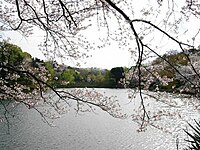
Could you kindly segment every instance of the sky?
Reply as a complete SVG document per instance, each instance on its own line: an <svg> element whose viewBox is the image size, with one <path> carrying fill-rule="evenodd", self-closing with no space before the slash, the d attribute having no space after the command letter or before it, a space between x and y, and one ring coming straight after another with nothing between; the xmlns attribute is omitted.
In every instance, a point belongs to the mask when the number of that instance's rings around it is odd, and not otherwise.
<svg viewBox="0 0 200 150"><path fill-rule="evenodd" d="M85 68L88 67L95 67L105 69L110 69L114 67L129 67L132 65L131 54L129 51L120 49L116 43L114 43L104 48L96 48L96 49L89 52L89 58L81 59L81 67ZM36 57L41 59L46 60L45 56L43 54L39 49L38 46L42 40L42 36L37 35L33 35L29 37L24 37L19 33L12 31L8 31L10 32L4 32L3 35L5 37L10 38L10 42L22 48L22 50L27 52L31 54L33 56L31 57ZM76 66L76 61L70 60L68 60L64 62L64 63L70 66ZM92 34L91 37L93 36Z"/></svg>
<svg viewBox="0 0 200 150"><path fill-rule="evenodd" d="M129 67L133 65L133 62L131 58L131 54L128 50L124 49L123 50L118 47L116 43L115 44L114 42L109 45L101 49L97 48L89 53L90 57L81 61L81 67L93 67L111 69L111 68L120 66L125 67ZM29 36L31 37L26 38L22 36L19 33L11 31L13 32L8 31L10 32L4 32L2 36L10 38L10 42L17 45L21 47L23 51L27 51L29 53L34 57L37 57L41 59L46 59L39 49L38 50L38 45L42 40L42 38L38 32L33 35ZM92 33L90 28L90 31L86 33L89 39L90 38L94 38L94 34L98 29L94 28L96 29L92 29L93 31ZM68 65L75 66L76 62L70 60L65 62L64 63Z"/></svg>
<svg viewBox="0 0 200 150"><path fill-rule="evenodd" d="M81 60L81 67L95 67L99 68L110 69L114 67L120 67L118 66L126 67L130 67L135 64L134 63L133 58L132 60L131 54L126 48L124 49L119 48L118 44L115 42L111 42L111 44L101 49L97 48L93 51L89 51L89 55L93 55L87 59ZM26 51L32 55L32 57L35 57L46 60L46 59L42 53L39 49L38 46L42 40L42 36L39 32L35 32L34 34L27 38L22 36L22 35L15 31L10 31L8 32L2 32L1 34L5 37L10 38L10 42L17 45L21 47L23 51ZM87 35L89 40L91 40L97 35L93 33L98 33L96 28L92 28L92 30L86 31L86 35ZM193 25L193 29L198 29L199 27L200 22L195 22L191 20L189 21L191 22L181 28L186 29ZM76 62L70 60L63 62L67 65L72 66L76 66ZM139 15L139 8L135 7L134 6L135 15ZM193 30L196 31L193 33L187 33L192 35L196 34L194 33L197 31ZM96 38L96 41L98 41L98 38ZM170 43L166 43L171 46ZM157 43L159 43L158 40ZM101 36L100 34L99 37ZM185 40L187 39L182 39ZM165 40L164 43L165 45ZM174 49L176 48L175 46ZM167 49L169 48L164 48Z"/></svg>

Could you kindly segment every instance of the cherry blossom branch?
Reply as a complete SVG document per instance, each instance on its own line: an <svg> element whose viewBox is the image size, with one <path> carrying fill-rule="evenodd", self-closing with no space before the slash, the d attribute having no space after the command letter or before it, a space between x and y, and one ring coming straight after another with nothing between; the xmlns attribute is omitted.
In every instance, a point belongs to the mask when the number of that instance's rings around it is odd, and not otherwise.
<svg viewBox="0 0 200 150"><path fill-rule="evenodd" d="M142 121L141 127L143 127L146 116L148 120L149 118L147 111L146 111L144 102L142 94L141 79L141 66L143 59L144 44L143 43L139 37L138 34L135 29L133 25L133 23L127 14L121 9L117 6L111 1L109 0L105 0L110 6L120 14L122 15L125 20L129 23L131 29L134 34L137 46L139 57L138 55L138 60L136 64L138 69L139 84L138 86L140 94L141 102L141 104L143 108L143 119L142 117L143 123Z"/></svg>
<svg viewBox="0 0 200 150"><path fill-rule="evenodd" d="M105 111L114 117L119 118L121 118L121 116L114 115L114 111L112 110L112 106L107 105L99 102L94 102L86 100L83 99L85 98L80 98L76 95L71 94L70 92L57 90L47 83L38 78L33 74L28 71L20 70L17 69L11 66L8 66L0 65L0 67L5 68L12 71L16 72L18 74L25 74L29 76L35 80L36 80L39 85L40 89L40 95L44 100L44 102L48 103L43 96L43 90L41 85L44 85L51 89L59 98L67 103L67 101L66 99L72 100L77 102L78 105L80 101L81 102L85 104L89 107L92 108L91 106L95 106ZM30 104L29 106L31 106Z"/></svg>

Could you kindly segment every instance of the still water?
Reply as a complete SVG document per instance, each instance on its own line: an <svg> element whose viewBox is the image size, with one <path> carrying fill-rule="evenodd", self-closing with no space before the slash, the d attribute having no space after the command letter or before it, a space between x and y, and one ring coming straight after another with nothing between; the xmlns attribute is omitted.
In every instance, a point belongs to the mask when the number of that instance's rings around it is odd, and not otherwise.
<svg viewBox="0 0 200 150"><path fill-rule="evenodd" d="M137 150L177 150L176 143L178 136L180 150L184 144L184 132L180 129L170 133L166 133L150 126L147 131L137 133L138 125L131 118L125 119L117 119L112 117L106 113L97 109L95 113L86 113L78 115L72 110L66 114L62 115L61 118L55 120L54 123L55 127L51 127L47 124L43 122L39 114L31 109L29 110L23 106L15 108L15 117L9 119L9 134L8 131L8 126L4 123L0 123L0 150ZM127 90L123 89L96 89L100 92L104 92L108 95L117 95L125 111L130 111L130 114L134 106L132 104L128 104L129 101L127 97ZM183 103L179 109L183 115L187 116L188 121L199 117L199 113L198 110L188 103ZM181 124L182 119L179 120ZM178 125L177 119L176 121Z"/></svg>

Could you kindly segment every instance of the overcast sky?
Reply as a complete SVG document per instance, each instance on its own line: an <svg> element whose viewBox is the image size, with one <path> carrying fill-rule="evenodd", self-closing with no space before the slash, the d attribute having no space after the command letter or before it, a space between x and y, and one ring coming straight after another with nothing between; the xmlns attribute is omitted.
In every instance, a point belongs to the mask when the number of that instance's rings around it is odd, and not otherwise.
<svg viewBox="0 0 200 150"><path fill-rule="evenodd" d="M81 62L81 67L95 67L105 69L111 69L111 68L120 66L125 67L125 66L128 67L132 65L131 55L129 51L120 49L116 43L113 43L113 44L100 49L98 48L89 52L89 58L83 59L79 62ZM41 59L46 60L46 59L42 53L38 48L38 44L42 41L42 37L40 36L34 35L27 38L24 37L19 34L20 33L14 32L7 32L2 34L5 36L10 38L10 42L17 45L21 47L23 51L26 51L32 55L32 57L36 57ZM71 66L75 66L76 64L76 62L72 60L68 60L64 62L64 63Z"/></svg>

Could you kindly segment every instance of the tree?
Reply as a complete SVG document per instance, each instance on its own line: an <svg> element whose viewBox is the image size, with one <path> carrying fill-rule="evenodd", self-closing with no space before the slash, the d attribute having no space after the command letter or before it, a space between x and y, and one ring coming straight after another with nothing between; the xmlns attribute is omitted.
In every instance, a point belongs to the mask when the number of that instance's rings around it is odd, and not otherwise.
<svg viewBox="0 0 200 150"><path fill-rule="evenodd" d="M9 64L15 66L16 64L16 66L20 65L25 58L25 56L27 56L26 58L30 56L26 55L28 54L23 52L22 51L18 46L11 44L10 44L6 42L0 42L1 50L0 48L1 56L1 63L5 62Z"/></svg>
<svg viewBox="0 0 200 150"><path fill-rule="evenodd" d="M70 83L71 84L73 84L75 79L74 75L75 77L75 73L73 69L67 69L69 70L65 70L62 74L61 76L62 80L64 80Z"/></svg>
<svg viewBox="0 0 200 150"><path fill-rule="evenodd" d="M13 101L16 103L22 103L29 107L30 108L40 101L41 97L39 95L38 97L38 92L42 92L46 89L44 85L40 84L39 81L42 81L44 84L47 80L47 79L45 75L46 74L46 70L43 66L37 67L33 67L29 64L31 64L31 59L29 54L25 53L23 53L21 49L18 47L12 44L8 43L4 41L0 43L1 47L0 48L1 55L0 53L0 73L1 71L0 78L0 101L1 105L3 105L5 109L5 118L8 123L7 116L9 112L6 107L6 103L9 103Z"/></svg>
<svg viewBox="0 0 200 150"><path fill-rule="evenodd" d="M91 24L95 24L93 19L97 19L97 26L101 29L103 34L106 29L105 36L101 39L104 43L99 47L103 47L107 44L111 43L113 40L118 42L120 47L122 47L128 50L133 54L133 58L136 64L128 70L133 74L130 78L135 77L138 81L137 89L141 98L142 113L140 115L142 128L144 126L144 122L149 123L150 117L145 108L145 105L142 93L142 89L147 82L143 82L142 75L146 69L143 64L150 57L156 56L162 59L171 67L183 78L192 85L195 85L169 61L157 52L163 50L167 47L161 46L166 44L174 46L180 51L182 51L194 73L195 73L199 79L200 77L195 67L191 62L189 49L194 49L198 46L196 41L199 37L200 29L190 26L185 29L179 28L190 22L190 17L199 19L199 1L185 0L184 2L166 1L157 0L156 2L149 1L145 4L141 4L139 6L131 1L118 0L67 1L62 0L54 1L56 0L45 1L17 0L13 1L9 0L4 0L0 9L1 27L2 30L16 30L27 36L34 32L35 26L44 32L44 42L40 45L42 50L48 57L53 58L57 56L62 58L69 57L76 59L87 56L82 50L82 48L89 50L93 48L90 42L86 40L82 31L90 27ZM108 111L109 110L102 107L101 103L93 103L90 101L85 101L69 93L57 91L48 84L37 78L32 74L23 70L18 69L14 71L18 74L22 73L30 76L35 80L36 80L39 86L44 85L48 87L56 93L61 99L66 98L77 101L77 103L81 102L94 105ZM191 30L195 31L191 37L184 39L184 35L187 35ZM165 80L156 73L151 73L153 77ZM43 98L43 96L40 87L40 93ZM66 94L68 96L62 96L62 94ZM6 67L4 64L1 68ZM139 8L139 12L135 10Z"/></svg>
<svg viewBox="0 0 200 150"><path fill-rule="evenodd" d="M22 66L27 68L30 63L31 59L31 55L25 52L22 52L21 48L15 45L7 43L8 42L2 41L4 42L0 42L0 46L1 46L0 50L1 56L0 54L0 59L1 65L2 67L0 71L1 73L0 77L2 80L4 86L4 84L8 87L14 87L15 83L16 82L20 83L23 86L27 86L27 84L29 84L28 87L30 88L34 88L34 85L32 81L29 81L27 77L19 73L19 74L15 76L13 68L14 69L21 68ZM28 91L24 89L23 89L23 91Z"/></svg>
<svg viewBox="0 0 200 150"><path fill-rule="evenodd" d="M111 72L112 76L114 77L115 83L117 87L119 86L120 87L121 86L122 88L124 83L120 81L124 81L123 80L125 77L124 69L121 67L115 67L117 68L112 68L110 72Z"/></svg>

